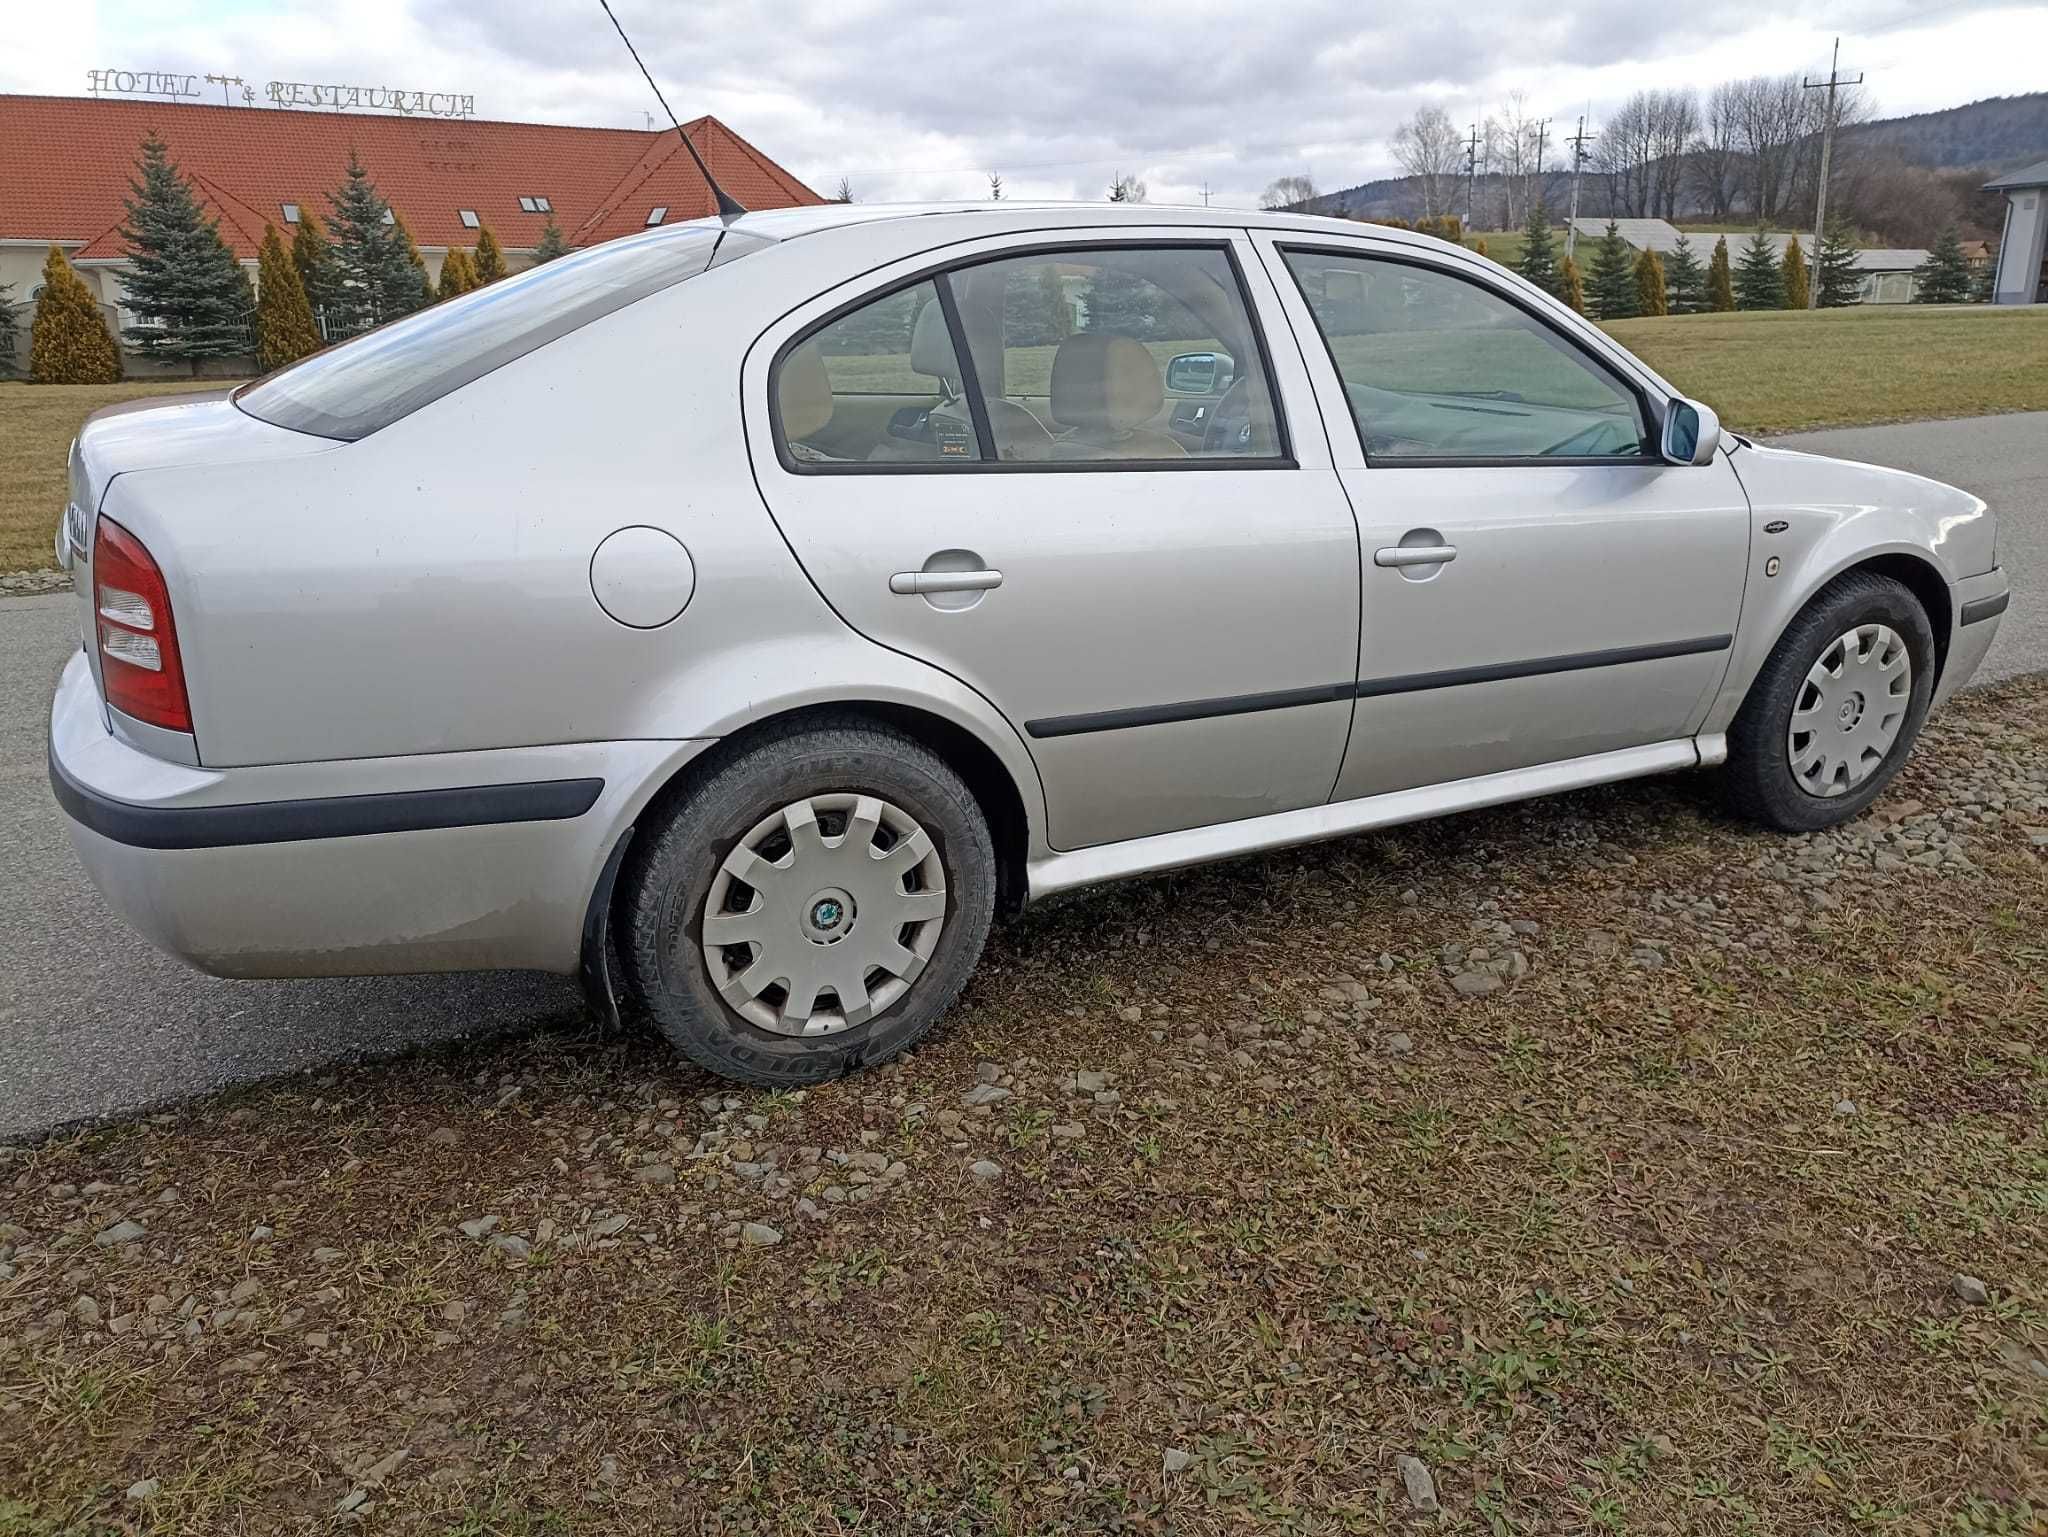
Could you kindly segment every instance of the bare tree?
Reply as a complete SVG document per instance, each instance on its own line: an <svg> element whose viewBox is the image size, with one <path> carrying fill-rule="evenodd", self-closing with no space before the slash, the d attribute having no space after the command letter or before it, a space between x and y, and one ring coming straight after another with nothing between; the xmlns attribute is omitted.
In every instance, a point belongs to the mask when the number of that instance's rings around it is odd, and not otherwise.
<svg viewBox="0 0 2048 1537"><path fill-rule="evenodd" d="M834 200L843 203L850 203L857 201L849 178L843 176L839 178Z"/></svg>
<svg viewBox="0 0 2048 1537"><path fill-rule="evenodd" d="M1744 158L1744 192L1749 212L1762 224L1774 223L1784 214L1795 178L1800 149L1811 128L1812 107L1797 75L1757 76L1735 83L1739 142Z"/></svg>
<svg viewBox="0 0 2048 1537"><path fill-rule="evenodd" d="M1001 200L1003 196L1003 181L999 172L991 171L988 176L989 196L991 200Z"/></svg>
<svg viewBox="0 0 2048 1537"><path fill-rule="evenodd" d="M1441 106L1429 105L1418 108L1413 117L1399 126L1390 141L1390 150L1397 164L1416 184L1425 216L1436 217L1451 212L1463 168L1464 140L1447 113Z"/></svg>
<svg viewBox="0 0 2048 1537"><path fill-rule="evenodd" d="M1316 197L1318 193L1313 179L1306 173L1279 177L1268 184L1261 194L1261 207L1271 210L1294 208Z"/></svg>
<svg viewBox="0 0 2048 1537"><path fill-rule="evenodd" d="M1108 201L1124 203L1142 203L1146 201L1147 193L1145 184L1132 173L1125 173L1115 178L1108 193Z"/></svg>
<svg viewBox="0 0 2048 1537"><path fill-rule="evenodd" d="M1529 115L1524 92L1513 91L1481 127L1488 170L1499 177L1503 200L1499 227L1511 229L1518 225L1535 191L1532 185L1537 149L1538 122Z"/></svg>
<svg viewBox="0 0 2048 1537"><path fill-rule="evenodd" d="M1689 87L1650 93L1649 147L1651 162L1650 192L1655 212L1668 220L1676 216L1683 187L1686 148L1698 132L1700 116L1697 98Z"/></svg>
<svg viewBox="0 0 2048 1537"><path fill-rule="evenodd" d="M1710 91L1699 129L1690 144L1690 159L1693 195L1696 205L1710 214L1715 222L1726 222L1732 209L1741 138L1740 84L1736 82L1722 82Z"/></svg>

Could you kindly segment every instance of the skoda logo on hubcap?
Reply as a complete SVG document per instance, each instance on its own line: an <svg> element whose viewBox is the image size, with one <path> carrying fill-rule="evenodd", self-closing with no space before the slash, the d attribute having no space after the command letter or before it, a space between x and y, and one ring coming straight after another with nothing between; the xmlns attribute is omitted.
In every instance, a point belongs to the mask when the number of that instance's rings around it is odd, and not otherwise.
<svg viewBox="0 0 2048 1537"><path fill-rule="evenodd" d="M843 918L843 909L837 901L830 899L823 899L815 904L812 915L814 925L823 931L837 927Z"/></svg>

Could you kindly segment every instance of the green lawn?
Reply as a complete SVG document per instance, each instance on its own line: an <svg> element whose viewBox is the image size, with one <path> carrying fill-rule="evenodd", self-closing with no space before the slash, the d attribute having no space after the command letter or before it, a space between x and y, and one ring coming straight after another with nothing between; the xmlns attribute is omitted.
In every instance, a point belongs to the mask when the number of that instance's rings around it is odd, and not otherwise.
<svg viewBox="0 0 2048 1537"><path fill-rule="evenodd" d="M65 503L68 447L87 414L103 406L153 395L222 387L222 380L123 383L103 386L65 386L0 383L0 573L51 566L54 534Z"/></svg>
<svg viewBox="0 0 2048 1537"><path fill-rule="evenodd" d="M1761 433L1909 419L2048 409L2048 307L1932 306L1877 306L1817 311L1765 311L1615 321L1605 329L1678 387L1712 405L1732 428Z"/></svg>

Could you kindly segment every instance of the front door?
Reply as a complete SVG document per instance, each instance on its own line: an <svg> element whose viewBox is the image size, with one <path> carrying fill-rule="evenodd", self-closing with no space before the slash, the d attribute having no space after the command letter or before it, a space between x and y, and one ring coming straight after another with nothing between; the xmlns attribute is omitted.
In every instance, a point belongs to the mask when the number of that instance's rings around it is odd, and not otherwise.
<svg viewBox="0 0 2048 1537"><path fill-rule="evenodd" d="M1640 387L1611 362L1501 286L1409 251L1298 247L1261 239L1308 346L1319 337L1325 354L1312 360L1361 534L1363 579L1358 699L1337 799L1358 797L1681 738L1695 731L1722 679L1740 610L1748 553L1748 503L1724 455L1703 466L1673 466L1656 457L1655 426Z"/></svg>
<svg viewBox="0 0 2048 1537"><path fill-rule="evenodd" d="M985 243L943 274L874 279L824 297L763 339L748 366L747 399L771 402L766 427L748 411L762 493L799 560L827 600L862 635L940 666L991 699L1025 740L1043 779L1051 846L1067 849L1323 803L1343 758L1356 653L1359 567L1357 533L1294 345L1265 345L1245 283L1273 302L1271 284L1242 236L1184 230Z"/></svg>

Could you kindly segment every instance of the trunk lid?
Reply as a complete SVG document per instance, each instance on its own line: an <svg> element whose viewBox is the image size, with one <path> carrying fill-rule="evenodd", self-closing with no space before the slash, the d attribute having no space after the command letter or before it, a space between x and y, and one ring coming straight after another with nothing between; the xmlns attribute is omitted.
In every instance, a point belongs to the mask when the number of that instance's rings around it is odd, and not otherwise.
<svg viewBox="0 0 2048 1537"><path fill-rule="evenodd" d="M167 397L153 397L102 408L88 417L70 448L67 503L56 536L57 564L70 575L77 604L81 641L103 701L104 687L96 636L91 558L99 508L113 479L126 472L210 463L224 464L290 458L337 450L345 445L280 428L245 415L231 403L232 387Z"/></svg>

